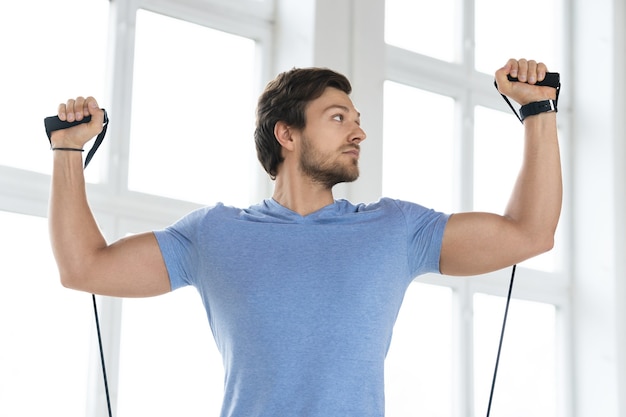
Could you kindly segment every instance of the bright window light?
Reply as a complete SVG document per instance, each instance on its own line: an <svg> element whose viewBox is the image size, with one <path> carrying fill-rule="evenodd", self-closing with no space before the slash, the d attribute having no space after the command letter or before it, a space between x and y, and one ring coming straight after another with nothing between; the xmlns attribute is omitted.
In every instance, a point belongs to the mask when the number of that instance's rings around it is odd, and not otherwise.
<svg viewBox="0 0 626 417"><path fill-rule="evenodd" d="M129 186L131 190L206 204L213 204L219 201L236 206L248 206L254 174L258 164L253 139L256 98L255 79L255 42L251 39L233 35L191 23L146 11L141 9L137 15L129 173Z"/></svg>
<svg viewBox="0 0 626 417"><path fill-rule="evenodd" d="M95 96L102 106L106 106L104 94L107 47L108 1L60 0L31 0L21 2L1 3L0 12L0 53L3 63L0 67L0 89L4 98L0 103L0 113L3 121L0 125L0 135L3 139L0 155L0 164L47 174L51 172L52 157L42 119L56 114L58 104L76 96ZM86 174L89 182L99 182L99 158L95 158ZM88 32L89 36L76 36Z"/></svg>
<svg viewBox="0 0 626 417"><path fill-rule="evenodd" d="M0 211L0 251L2 255L2 290L0 296L0 416L12 416L16 417L58 415L70 417L84 417L87 409L87 398L90 349L95 340L93 309L90 295L63 288L59 280L57 268L53 258L48 235L47 220L43 218Z"/></svg>
<svg viewBox="0 0 626 417"><path fill-rule="evenodd" d="M550 304L512 299L510 304L491 410L491 415L504 415L514 417L534 416L539 417L553 417L557 415L556 314L556 308ZM504 297L481 294L474 294L474 399L476 416L486 415L506 301Z"/></svg>
<svg viewBox="0 0 626 417"><path fill-rule="evenodd" d="M450 212L453 207L453 166L454 102L452 98L386 80L384 88L383 175L383 195L410 201L441 211Z"/></svg>
<svg viewBox="0 0 626 417"><path fill-rule="evenodd" d="M457 30L460 26L457 22L457 2L452 0L429 1L423 0L385 0L385 40L388 44L442 60L451 62L455 60L456 39L458 34Z"/></svg>
<svg viewBox="0 0 626 417"><path fill-rule="evenodd" d="M494 0L475 0L475 66L478 71L492 74L510 58L525 58L545 62L549 68L562 68L562 55L559 50L562 37L562 23L561 0L530 0L525 2L522 8L519 3ZM533 29L524 31L523 36L517 36L511 32L511 20L502 18L504 16L514 16L515 22L526 22L531 25Z"/></svg>

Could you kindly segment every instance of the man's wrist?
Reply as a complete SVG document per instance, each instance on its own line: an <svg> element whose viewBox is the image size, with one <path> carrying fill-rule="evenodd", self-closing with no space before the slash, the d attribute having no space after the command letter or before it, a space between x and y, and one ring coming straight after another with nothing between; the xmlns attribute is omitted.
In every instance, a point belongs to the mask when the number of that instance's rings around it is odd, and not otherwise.
<svg viewBox="0 0 626 417"><path fill-rule="evenodd" d="M557 101L552 99L547 99L526 104L520 107L519 114L520 112L520 118L522 122L528 117L536 115L543 113L556 112L558 111L557 106Z"/></svg>

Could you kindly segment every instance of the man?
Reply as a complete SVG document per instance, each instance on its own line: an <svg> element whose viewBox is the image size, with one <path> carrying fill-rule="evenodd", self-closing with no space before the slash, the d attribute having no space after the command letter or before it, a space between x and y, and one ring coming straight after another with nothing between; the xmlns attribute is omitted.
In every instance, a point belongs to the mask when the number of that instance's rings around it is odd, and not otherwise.
<svg viewBox="0 0 626 417"><path fill-rule="evenodd" d="M505 214L475 213L442 214L412 203L384 198L374 203L357 205L333 198L332 188L337 183L356 180L359 174L358 159L366 135L360 125L360 116L349 96L352 87L346 77L326 69L310 68L287 71L268 84L258 103L255 139L260 162L275 182L273 197L245 210L221 205L196 210L167 229L140 234L108 244L102 236L87 204L80 153L66 150L79 149L101 130L103 115L94 98L79 97L59 106L58 117L71 122L92 114L92 122L52 133L51 142L55 150L49 220L52 245L63 285L78 290L119 297L141 297L162 294L185 285L194 285L200 293L218 346L224 358L226 377L222 416L382 416L384 412L383 366L395 319L408 284L418 275L431 271L451 275L475 275L506 267L551 249L560 212L562 189L555 112L540 113L526 118L524 161ZM557 97L555 88L533 85L545 77L546 65L522 59L509 61L495 75L499 91L522 105ZM518 77L520 82L509 82L507 75Z"/></svg>

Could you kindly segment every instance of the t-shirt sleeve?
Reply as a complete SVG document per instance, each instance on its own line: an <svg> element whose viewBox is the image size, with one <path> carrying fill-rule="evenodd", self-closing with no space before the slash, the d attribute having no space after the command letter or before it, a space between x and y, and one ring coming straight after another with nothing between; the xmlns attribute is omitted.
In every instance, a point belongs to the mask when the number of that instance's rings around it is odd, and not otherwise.
<svg viewBox="0 0 626 417"><path fill-rule="evenodd" d="M197 210L187 215L165 229L157 230L153 232L159 245L169 276L172 291L183 286L191 285L196 272L198 263L197 250L197 231L203 214L203 210Z"/></svg>
<svg viewBox="0 0 626 417"><path fill-rule="evenodd" d="M430 209L424 207L417 204L404 202L398 202L398 203L405 216L407 224L407 238L409 266L411 273L415 276L427 273L440 273L439 267L442 243L444 230L450 215Z"/></svg>

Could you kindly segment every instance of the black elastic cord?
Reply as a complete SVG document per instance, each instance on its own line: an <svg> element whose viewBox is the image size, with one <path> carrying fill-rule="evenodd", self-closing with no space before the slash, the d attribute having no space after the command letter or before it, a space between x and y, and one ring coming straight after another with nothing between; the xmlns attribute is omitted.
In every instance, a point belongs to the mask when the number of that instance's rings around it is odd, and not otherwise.
<svg viewBox="0 0 626 417"><path fill-rule="evenodd" d="M104 113L103 126L102 130L98 136L97 136L95 141L87 155L85 159L84 167L86 168L101 144L106 134L108 125L108 116L106 110L102 109Z"/></svg>
<svg viewBox="0 0 626 417"><path fill-rule="evenodd" d="M511 297L514 280L515 273L516 269L516 265L513 265L512 270L509 288L507 297L505 310L501 333L499 343L494 371L490 393L487 411L486 417L489 417L492 403L495 386L499 363L505 329Z"/></svg>
<svg viewBox="0 0 626 417"><path fill-rule="evenodd" d="M108 412L108 416L112 417L112 412L109 392L108 383L108 378L107 378L103 347L101 333L100 329L99 318L96 300L95 294L92 294L93 307L98 339L101 364L102 370L107 403Z"/></svg>

